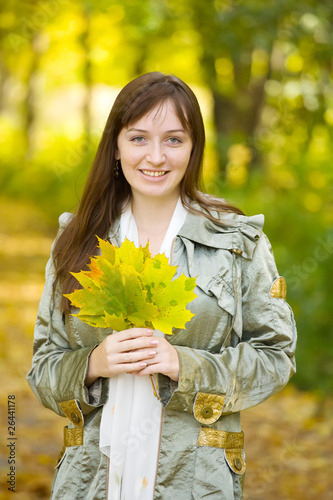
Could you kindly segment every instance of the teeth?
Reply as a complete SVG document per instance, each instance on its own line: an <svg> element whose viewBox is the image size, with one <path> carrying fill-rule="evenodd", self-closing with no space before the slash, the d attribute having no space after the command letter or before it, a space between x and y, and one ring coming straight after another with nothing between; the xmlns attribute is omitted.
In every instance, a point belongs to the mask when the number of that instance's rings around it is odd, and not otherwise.
<svg viewBox="0 0 333 500"><path fill-rule="evenodd" d="M157 177L165 175L166 172L164 171L152 171L142 170L142 172L146 175L154 177Z"/></svg>

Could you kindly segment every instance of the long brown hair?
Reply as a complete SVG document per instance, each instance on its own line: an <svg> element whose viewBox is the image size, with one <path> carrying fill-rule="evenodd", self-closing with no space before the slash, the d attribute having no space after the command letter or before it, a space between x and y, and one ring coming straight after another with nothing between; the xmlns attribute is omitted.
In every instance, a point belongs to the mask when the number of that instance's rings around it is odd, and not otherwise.
<svg viewBox="0 0 333 500"><path fill-rule="evenodd" d="M198 102L192 90L180 79L172 75L167 75L157 72L151 72L134 79L123 88L117 97L109 115L95 158L93 162L77 212L57 239L53 252L56 275L55 284L60 282L62 286L62 293L70 293L80 285L70 273L79 271L86 268L91 256L97 254L96 235L105 239L109 229L120 215L125 202L130 199L131 189L120 169L119 176L114 175L118 137L121 130L139 119L156 106L170 99L185 130L190 134L193 145L188 166L181 184L181 201L191 212L196 211L189 203L194 201L202 208L206 217L212 219L211 211L244 213L240 210L219 199L209 197L203 194L202 168L205 139L204 125ZM64 312L68 312L70 305L68 299L63 298L62 305Z"/></svg>

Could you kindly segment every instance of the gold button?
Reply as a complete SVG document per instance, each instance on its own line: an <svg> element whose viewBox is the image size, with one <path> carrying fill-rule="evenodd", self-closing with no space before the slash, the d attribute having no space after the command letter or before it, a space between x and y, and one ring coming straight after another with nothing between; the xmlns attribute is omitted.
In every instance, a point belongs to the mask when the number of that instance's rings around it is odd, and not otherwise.
<svg viewBox="0 0 333 500"><path fill-rule="evenodd" d="M81 420L79 415L77 413L73 412L71 414L71 421L75 424L81 423L80 422Z"/></svg>
<svg viewBox="0 0 333 500"><path fill-rule="evenodd" d="M211 406L206 406L201 410L201 414L203 418L207 418L207 419L213 416L213 410Z"/></svg>
<svg viewBox="0 0 333 500"><path fill-rule="evenodd" d="M241 459L239 458L235 458L234 461L234 465L236 469L240 471L241 470L243 465Z"/></svg>

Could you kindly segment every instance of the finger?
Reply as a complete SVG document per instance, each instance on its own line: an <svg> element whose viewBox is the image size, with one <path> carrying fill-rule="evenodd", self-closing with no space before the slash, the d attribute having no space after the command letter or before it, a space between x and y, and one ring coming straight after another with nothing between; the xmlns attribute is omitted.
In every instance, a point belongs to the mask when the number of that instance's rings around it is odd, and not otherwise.
<svg viewBox="0 0 333 500"><path fill-rule="evenodd" d="M150 360L156 356L156 351L151 349L140 349L138 350L121 353L118 356L118 364L133 363Z"/></svg>
<svg viewBox="0 0 333 500"><path fill-rule="evenodd" d="M130 329L122 331L115 335L119 335L119 339L121 342L125 341L142 337L150 337L154 334L154 330L146 328L130 328Z"/></svg>
<svg viewBox="0 0 333 500"><path fill-rule="evenodd" d="M153 363L155 364L150 364L146 366L143 366L134 374L138 377L143 377L147 375L152 375L155 373L162 373L160 369L158 363Z"/></svg>
<svg viewBox="0 0 333 500"><path fill-rule="evenodd" d="M141 337L137 338L124 341L118 344L119 352L127 352L148 348L153 348L153 349L157 347L159 343L159 341L153 338L149 337Z"/></svg>
<svg viewBox="0 0 333 500"><path fill-rule="evenodd" d="M109 335L102 342L109 352L124 352L133 350L152 346L157 345L158 341L151 339L152 335L155 331L148 329L139 329L137 328L114 333ZM148 336L143 336L140 334L148 334Z"/></svg>
<svg viewBox="0 0 333 500"><path fill-rule="evenodd" d="M138 371L136 375L141 376L143 376L158 373L162 373L163 368L161 362L157 360L153 359L154 360L147 360L146 363L147 363L145 367L141 367L139 371Z"/></svg>
<svg viewBox="0 0 333 500"><path fill-rule="evenodd" d="M117 372L120 373L135 374L139 372L147 366L147 363L140 361L140 362L129 364L117 365Z"/></svg>

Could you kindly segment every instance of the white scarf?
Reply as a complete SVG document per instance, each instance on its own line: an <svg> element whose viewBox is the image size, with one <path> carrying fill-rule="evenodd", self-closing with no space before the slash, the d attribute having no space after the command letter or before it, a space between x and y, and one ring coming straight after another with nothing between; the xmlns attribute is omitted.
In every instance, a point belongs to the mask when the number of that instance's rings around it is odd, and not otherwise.
<svg viewBox="0 0 333 500"><path fill-rule="evenodd" d="M153 500L159 449L162 408L160 401L155 397L149 376L139 377L129 374L120 374L109 379L109 397L107 403L103 406L100 428L100 449L109 459L108 490L107 500ZM173 240L184 223L187 213L179 198L160 250L169 258ZM121 243L126 237L138 247L138 231L130 206L121 216L120 225ZM154 336L163 336L163 333L156 330Z"/></svg>

